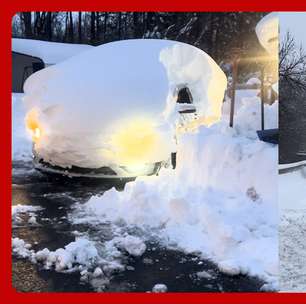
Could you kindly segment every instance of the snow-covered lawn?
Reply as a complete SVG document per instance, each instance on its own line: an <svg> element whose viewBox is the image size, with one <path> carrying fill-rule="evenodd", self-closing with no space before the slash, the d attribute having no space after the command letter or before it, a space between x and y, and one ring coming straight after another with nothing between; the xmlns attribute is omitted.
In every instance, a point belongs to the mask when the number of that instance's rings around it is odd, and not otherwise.
<svg viewBox="0 0 306 304"><path fill-rule="evenodd" d="M279 199L281 211L280 236L280 289L286 291L306 291L306 246L305 242L306 234L306 187L305 168L297 171L290 172L279 176Z"/></svg>

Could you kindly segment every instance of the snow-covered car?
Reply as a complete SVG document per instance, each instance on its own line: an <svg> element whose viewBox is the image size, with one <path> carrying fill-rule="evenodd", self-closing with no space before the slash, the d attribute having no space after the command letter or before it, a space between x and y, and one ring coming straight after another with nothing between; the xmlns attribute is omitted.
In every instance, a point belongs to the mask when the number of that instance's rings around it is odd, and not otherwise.
<svg viewBox="0 0 306 304"><path fill-rule="evenodd" d="M84 52L65 61L37 72L28 78L24 86L24 102L28 110L25 121L33 140L34 161L37 169L72 176L105 177L120 178L154 174L163 166L170 163L171 155L176 152L176 144L178 132L195 129L197 125L210 125L220 119L224 93L227 83L226 76L210 56L196 47L179 42L154 39L136 39L109 43Z"/></svg>

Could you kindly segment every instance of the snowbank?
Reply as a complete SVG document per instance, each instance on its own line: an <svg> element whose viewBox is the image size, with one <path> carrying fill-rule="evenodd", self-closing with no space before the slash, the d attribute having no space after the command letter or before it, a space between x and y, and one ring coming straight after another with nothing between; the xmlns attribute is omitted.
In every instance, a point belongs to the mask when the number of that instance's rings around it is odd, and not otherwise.
<svg viewBox="0 0 306 304"><path fill-rule="evenodd" d="M247 103L251 107L256 97L246 98L237 112L237 123L234 129L228 128L227 113L223 113L225 120L209 128L203 127L193 134L181 135L178 140L178 165L176 171L166 170L162 171L159 176L138 178L135 182L127 184L123 193L112 189L100 196L93 196L85 205L78 205L69 218L75 223L86 223L94 225L105 222L115 223L124 223L129 227L136 227L144 232L144 238L150 235L159 239L162 244L188 252L196 252L204 258L212 259L219 267L221 271L234 275L241 273L257 276L267 281L275 289L277 285L278 265L278 249L277 176L277 147L256 140L255 129L247 128L246 133L242 132L244 125L256 126L256 122L249 122L259 118L260 109L258 97L255 115L246 115L245 107ZM270 107L276 117L276 107Z"/></svg>
<svg viewBox="0 0 306 304"><path fill-rule="evenodd" d="M178 42L163 40L140 39L115 42L102 45L59 64L37 72L27 79L24 87L25 93L24 102L29 110L35 111L36 123L41 128L41 138L35 145L36 152L47 161L60 166L68 166L98 167L115 164L148 163L167 160L171 152L175 150L174 135L175 122L179 115L176 109L177 90L188 85L199 117L199 123L208 125L220 120L222 103L227 81L225 75L215 62L203 51L193 46Z"/></svg>
<svg viewBox="0 0 306 304"><path fill-rule="evenodd" d="M46 65L56 64L78 54L87 50L93 48L93 46L82 44L77 44L63 43L42 41L38 40L24 39L12 38L12 51L24 54L42 59Z"/></svg>

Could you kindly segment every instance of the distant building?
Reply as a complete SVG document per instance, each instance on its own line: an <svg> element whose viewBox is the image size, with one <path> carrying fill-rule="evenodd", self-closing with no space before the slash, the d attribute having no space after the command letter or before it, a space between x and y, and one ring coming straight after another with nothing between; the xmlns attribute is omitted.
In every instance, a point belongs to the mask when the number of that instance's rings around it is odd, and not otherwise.
<svg viewBox="0 0 306 304"><path fill-rule="evenodd" d="M93 47L93 46L82 44L77 44L61 43L42 41L38 40L24 39L12 38L12 92L18 93L22 93L25 80L32 74L50 65L56 64Z"/></svg>

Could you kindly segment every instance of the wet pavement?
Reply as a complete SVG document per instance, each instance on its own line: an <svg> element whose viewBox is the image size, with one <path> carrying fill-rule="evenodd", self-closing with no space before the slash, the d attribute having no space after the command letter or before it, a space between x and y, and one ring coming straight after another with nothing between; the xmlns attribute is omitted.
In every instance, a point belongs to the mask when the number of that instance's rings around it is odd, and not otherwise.
<svg viewBox="0 0 306 304"><path fill-rule="evenodd" d="M13 223L13 237L18 237L31 244L35 251L46 248L53 250L60 248L75 240L75 232L85 232L92 238L108 239L110 232L107 226L97 231L85 225L72 225L67 216L76 202L84 203L93 195L100 194L114 186L119 190L123 190L124 182L104 181L91 181L80 179L59 178L42 174L34 170L31 162L24 162L20 161L13 164L12 204L32 205L44 208L36 213L37 225L27 225L29 214L23 214L21 223ZM146 244L147 249L143 256L137 258L128 256L129 262L126 270L113 276L105 290L113 292L126 291L151 291L153 286L159 282L167 285L168 291L175 292L183 291L188 292L211 292L242 291L246 292L259 291L264 282L244 275L231 276L221 273L215 265L209 261L200 259L197 255L188 255L176 250L163 248L153 241ZM54 270L45 270L38 264L33 264L27 260L13 256L13 286L19 291L30 292L91 292L95 290L93 286L80 281L80 273L61 273Z"/></svg>

